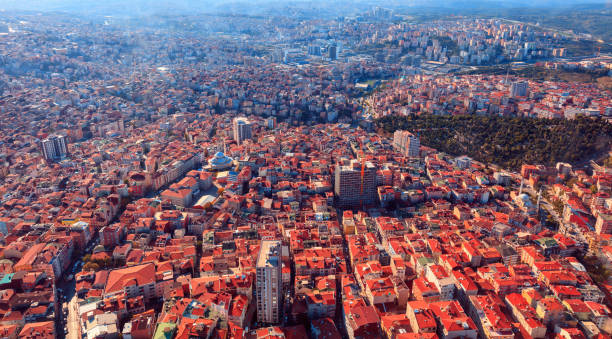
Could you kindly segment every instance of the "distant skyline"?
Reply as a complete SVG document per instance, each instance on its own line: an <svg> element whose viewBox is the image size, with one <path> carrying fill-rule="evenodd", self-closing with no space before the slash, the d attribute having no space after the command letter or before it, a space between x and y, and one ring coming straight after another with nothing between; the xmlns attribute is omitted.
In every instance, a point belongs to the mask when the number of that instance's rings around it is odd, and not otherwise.
<svg viewBox="0 0 612 339"><path fill-rule="evenodd" d="M594 4L612 4L612 0L458 0L409 0L405 1L395 0L384 1L380 0L334 0L330 1L320 0L305 1L301 0L257 0L253 1L235 0L230 1L216 0L128 0L111 0L103 1L81 0L33 0L29 1L11 0L0 0L0 10L56 11L86 14L109 15L118 14L132 16L147 15L162 11L171 13L200 12L228 12L246 14L251 14L267 9L280 9L275 7L288 5L300 7L318 6L325 7L336 7L337 12L364 9L373 6L392 8L424 7L429 8L485 9L531 7L570 7L575 5Z"/></svg>

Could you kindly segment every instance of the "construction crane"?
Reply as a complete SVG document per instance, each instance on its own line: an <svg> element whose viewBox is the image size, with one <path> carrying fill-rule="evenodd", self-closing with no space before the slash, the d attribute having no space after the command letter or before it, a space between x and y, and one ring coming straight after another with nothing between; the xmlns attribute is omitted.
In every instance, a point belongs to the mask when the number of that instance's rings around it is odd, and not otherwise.
<svg viewBox="0 0 612 339"><path fill-rule="evenodd" d="M360 206L361 204L363 209L363 192L364 184L365 164L365 157L363 149L363 142L364 141L360 140L360 144L361 162L361 176L360 195Z"/></svg>

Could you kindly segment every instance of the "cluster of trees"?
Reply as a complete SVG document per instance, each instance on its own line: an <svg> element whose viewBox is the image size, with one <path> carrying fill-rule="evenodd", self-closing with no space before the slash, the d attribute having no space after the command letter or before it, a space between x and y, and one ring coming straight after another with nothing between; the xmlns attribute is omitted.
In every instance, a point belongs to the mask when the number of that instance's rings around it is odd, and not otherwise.
<svg viewBox="0 0 612 339"><path fill-rule="evenodd" d="M511 68L507 65L497 65L493 66L485 66L472 70L457 73L463 75L474 75L478 74L489 75L503 75L508 74L536 81L565 81L569 82L598 83L604 83L599 85L605 89L608 70L597 70L577 69L573 70L555 69L548 69L542 66L538 66L530 65L526 67L516 69Z"/></svg>
<svg viewBox="0 0 612 339"><path fill-rule="evenodd" d="M552 166L559 162L577 163L589 159L602 152L607 152L612 144L612 125L601 118L579 117L573 120L493 116L464 115L460 116L420 115L411 115L407 116L388 116L377 119L375 123L380 133L392 133L396 130L407 130L420 135L421 144L452 155L460 155L465 154L481 162L496 164L508 168L518 169L523 163L532 163Z"/></svg>
<svg viewBox="0 0 612 339"><path fill-rule="evenodd" d="M83 271L98 271L102 269L110 269L115 267L122 266L124 263L117 262L111 258L99 259L93 259L91 254L86 254L82 259L83 263L84 263L83 267Z"/></svg>
<svg viewBox="0 0 612 339"><path fill-rule="evenodd" d="M456 42L449 37L447 36L434 36L433 39L438 40L441 46L446 48L448 52L450 52L449 56L450 55L459 55L460 51L460 49Z"/></svg>
<svg viewBox="0 0 612 339"><path fill-rule="evenodd" d="M612 272L607 269L596 256L585 256L581 261L584 265L587 271L593 280L598 283L606 283Z"/></svg>

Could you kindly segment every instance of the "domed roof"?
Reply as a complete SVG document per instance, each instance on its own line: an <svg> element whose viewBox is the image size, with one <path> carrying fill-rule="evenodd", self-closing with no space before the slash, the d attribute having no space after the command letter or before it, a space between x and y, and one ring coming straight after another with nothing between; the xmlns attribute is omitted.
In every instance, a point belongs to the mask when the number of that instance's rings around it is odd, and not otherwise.
<svg viewBox="0 0 612 339"><path fill-rule="evenodd" d="M230 166L233 160L222 152L217 152L210 161L210 165L215 169L221 169L226 168Z"/></svg>

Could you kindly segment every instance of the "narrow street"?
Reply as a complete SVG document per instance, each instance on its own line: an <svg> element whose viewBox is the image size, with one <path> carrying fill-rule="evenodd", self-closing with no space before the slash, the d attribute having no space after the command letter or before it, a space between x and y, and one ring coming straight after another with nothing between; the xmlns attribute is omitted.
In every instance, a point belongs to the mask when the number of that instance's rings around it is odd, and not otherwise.
<svg viewBox="0 0 612 339"><path fill-rule="evenodd" d="M75 294L70 301L68 305L68 309L67 324L68 333L66 337L68 339L81 339L81 335L80 322L78 318L78 312L77 295Z"/></svg>
<svg viewBox="0 0 612 339"><path fill-rule="evenodd" d="M78 297L76 294L76 283L75 279L68 280L66 279L62 279L57 283L59 297L62 304L61 319L58 324L58 332L57 338L79 339L81 338L80 327L80 323L78 320ZM74 275L81 271L81 266L77 264L76 258L65 273L65 275ZM97 238L94 238L90 244L92 246L98 242ZM63 310L64 306L67 308L67 314L64 314ZM66 328L66 332L64 332L64 325Z"/></svg>
<svg viewBox="0 0 612 339"><path fill-rule="evenodd" d="M554 208L548 201L548 200L543 197L542 197L540 201L540 206L546 210L557 222L560 226L563 223L562 216L558 215L558 214L554 209ZM531 186L525 185L524 184L523 190L535 199L537 199L538 193ZM548 188L543 188L546 189Z"/></svg>

